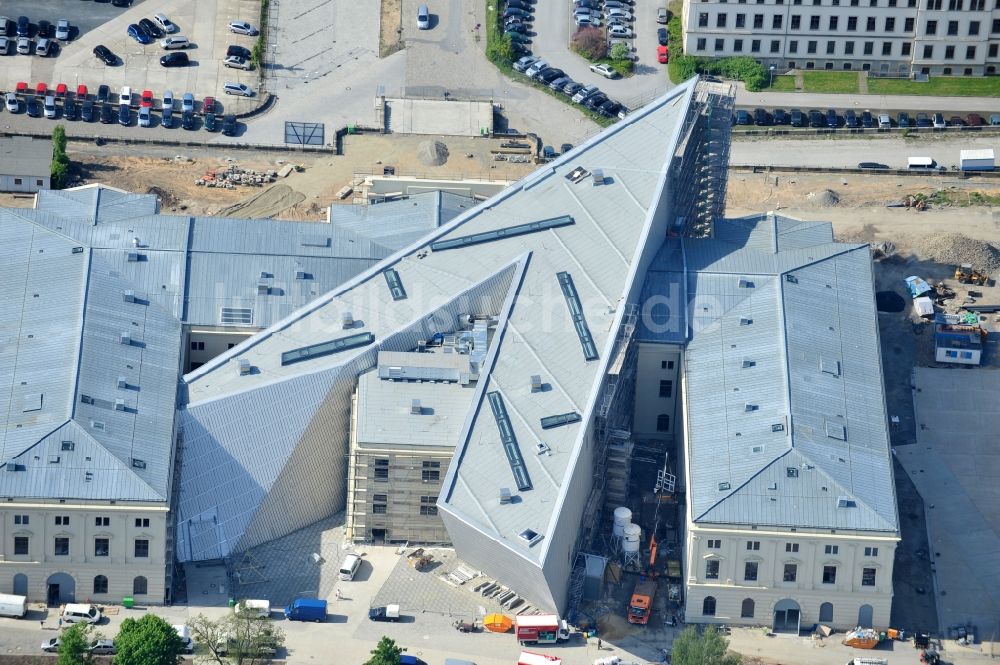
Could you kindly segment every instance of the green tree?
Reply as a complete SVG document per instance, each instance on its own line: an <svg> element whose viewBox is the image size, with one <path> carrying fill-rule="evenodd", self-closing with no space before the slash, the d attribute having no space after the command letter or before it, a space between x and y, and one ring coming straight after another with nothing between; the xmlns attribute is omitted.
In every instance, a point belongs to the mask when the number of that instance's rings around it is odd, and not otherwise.
<svg viewBox="0 0 1000 665"><path fill-rule="evenodd" d="M398 665L402 649L397 646L394 640L384 636L380 640L376 648L371 651L372 657L363 665Z"/></svg>
<svg viewBox="0 0 1000 665"><path fill-rule="evenodd" d="M613 45L609 54L613 60L623 60L627 58L629 54L629 48L625 43L618 42Z"/></svg>
<svg viewBox="0 0 1000 665"><path fill-rule="evenodd" d="M128 618L123 621L114 643L116 650L115 665L177 665L179 655L183 652L184 644L174 628L165 620L155 614L147 614L138 620Z"/></svg>
<svg viewBox="0 0 1000 665"><path fill-rule="evenodd" d="M58 651L57 665L86 665L92 662L89 646L91 641L90 624L78 624L71 625L63 630L60 636L60 641Z"/></svg>
<svg viewBox="0 0 1000 665"><path fill-rule="evenodd" d="M50 168L51 184L53 188L60 189L64 187L67 182L70 162L66 153L66 149L67 141L64 127L61 124L54 127L52 135L53 155Z"/></svg>
<svg viewBox="0 0 1000 665"><path fill-rule="evenodd" d="M254 665L270 659L284 643L284 633L273 625L267 617L263 617L251 610L240 610L217 620L213 620L203 615L195 616L188 624L193 638L198 645L197 661L203 663L213 663L217 665Z"/></svg>
<svg viewBox="0 0 1000 665"><path fill-rule="evenodd" d="M728 653L728 641L718 632L714 626L708 626L700 634L695 626L689 626L673 641L672 656L672 662L676 665L740 665L742 661L741 655L734 653Z"/></svg>
<svg viewBox="0 0 1000 665"><path fill-rule="evenodd" d="M515 55L515 49L511 37L495 29L491 29L492 34L488 39L487 57L490 61L503 66L508 66L514 61Z"/></svg>

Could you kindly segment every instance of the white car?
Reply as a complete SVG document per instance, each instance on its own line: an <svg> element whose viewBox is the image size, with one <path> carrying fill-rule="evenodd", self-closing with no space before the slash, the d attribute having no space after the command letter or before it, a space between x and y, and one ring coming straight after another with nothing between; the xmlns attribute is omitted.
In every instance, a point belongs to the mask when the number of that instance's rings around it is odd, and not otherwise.
<svg viewBox="0 0 1000 665"><path fill-rule="evenodd" d="M226 82L224 85L224 93L230 95L234 95L246 97L252 97L254 93L252 89L247 85L242 83Z"/></svg>
<svg viewBox="0 0 1000 665"><path fill-rule="evenodd" d="M48 639L41 643L41 650L47 652L53 653L58 651L60 643L60 638L56 637Z"/></svg>
<svg viewBox="0 0 1000 665"><path fill-rule="evenodd" d="M524 71L525 75L531 78L545 69L549 67L548 63L543 60L538 60Z"/></svg>
<svg viewBox="0 0 1000 665"><path fill-rule="evenodd" d="M250 71L253 67L252 63L241 57L237 56L227 56L223 62L224 66L230 68L235 68Z"/></svg>
<svg viewBox="0 0 1000 665"><path fill-rule="evenodd" d="M173 94L171 90L165 90L162 96L162 108L165 109L169 108L171 109L173 108L174 100Z"/></svg>
<svg viewBox="0 0 1000 665"><path fill-rule="evenodd" d="M5 106L7 111L13 113L17 113L20 109L19 101L15 92L7 92L5 95Z"/></svg>
<svg viewBox="0 0 1000 665"><path fill-rule="evenodd" d="M609 79L616 78L618 75L617 71L605 64L601 63L602 64L594 64L590 66L590 70L595 73L597 73Z"/></svg>
<svg viewBox="0 0 1000 665"><path fill-rule="evenodd" d="M5 36L0 36L0 55L9 55L10 48L13 43L11 39Z"/></svg>
<svg viewBox="0 0 1000 665"><path fill-rule="evenodd" d="M615 25L608 28L608 33L609 37L631 38L633 35L630 29L624 26L619 25Z"/></svg>
<svg viewBox="0 0 1000 665"><path fill-rule="evenodd" d="M182 112L193 112L195 105L195 101L194 97L192 93L188 92L183 94L182 101Z"/></svg>
<svg viewBox="0 0 1000 665"><path fill-rule="evenodd" d="M44 114L47 119L55 119L57 111L55 101L55 96L49 95L45 97L43 106L44 110Z"/></svg>
<svg viewBox="0 0 1000 665"><path fill-rule="evenodd" d="M575 17L575 22L578 27L600 27L602 24L600 19L596 17L591 16L589 17L580 15Z"/></svg>
<svg viewBox="0 0 1000 665"><path fill-rule="evenodd" d="M130 86L123 86L120 91L119 105L131 105L132 92Z"/></svg>
<svg viewBox="0 0 1000 665"><path fill-rule="evenodd" d="M153 19L168 35L179 31L179 27L170 20L166 15L160 13L154 15Z"/></svg>
<svg viewBox="0 0 1000 665"><path fill-rule="evenodd" d="M149 107L140 107L138 115L138 123L140 127L151 127L151 111Z"/></svg>
<svg viewBox="0 0 1000 665"><path fill-rule="evenodd" d="M68 20L65 19L61 19L56 22L55 35L56 39L63 41L68 41L70 38L70 25Z"/></svg>
<svg viewBox="0 0 1000 665"><path fill-rule="evenodd" d="M252 25L247 22L235 21L231 21L228 25L231 32L244 35L253 36L257 35L258 33L257 29Z"/></svg>
<svg viewBox="0 0 1000 665"><path fill-rule="evenodd" d="M533 64L540 59L538 56L529 55L521 58L513 64L513 68L517 71L522 73Z"/></svg>
<svg viewBox="0 0 1000 665"><path fill-rule="evenodd" d="M616 8L612 8L605 11L605 18L609 19L613 17L619 17L625 20L632 20L632 14L627 11L623 9Z"/></svg>
<svg viewBox="0 0 1000 665"><path fill-rule="evenodd" d="M28 55L31 53L32 41L29 37L19 37L17 40L17 53L24 55Z"/></svg>

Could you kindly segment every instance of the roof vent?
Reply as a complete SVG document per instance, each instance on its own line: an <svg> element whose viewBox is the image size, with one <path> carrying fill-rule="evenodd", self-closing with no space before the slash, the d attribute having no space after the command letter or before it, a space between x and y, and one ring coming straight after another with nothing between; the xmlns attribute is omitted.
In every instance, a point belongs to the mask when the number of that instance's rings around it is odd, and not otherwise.
<svg viewBox="0 0 1000 665"><path fill-rule="evenodd" d="M262 271L258 274L260 279L266 279L271 278L274 276L272 274L266 271Z"/></svg>
<svg viewBox="0 0 1000 665"><path fill-rule="evenodd" d="M410 412L411 415L422 415L422 410L421 401L418 399L414 399L411 401Z"/></svg>
<svg viewBox="0 0 1000 665"><path fill-rule="evenodd" d="M741 367L745 369L748 368L752 368L755 364L755 362L751 359L747 358L743 358L742 360Z"/></svg>
<svg viewBox="0 0 1000 665"><path fill-rule="evenodd" d="M76 246L72 248L71 253L74 254L79 254L84 252L84 247L80 246Z"/></svg>
<svg viewBox="0 0 1000 665"><path fill-rule="evenodd" d="M257 295L267 295L269 292L269 286L266 282L260 281L257 284Z"/></svg>
<svg viewBox="0 0 1000 665"><path fill-rule="evenodd" d="M739 288L755 288L755 283L745 278L740 278L738 284Z"/></svg>
<svg viewBox="0 0 1000 665"><path fill-rule="evenodd" d="M60 461L60 456L56 455L51 455L47 457L47 462L50 464L58 464Z"/></svg>
<svg viewBox="0 0 1000 665"><path fill-rule="evenodd" d="M143 460L135 458L132 458L131 463L131 467L138 469L146 469L146 462Z"/></svg>
<svg viewBox="0 0 1000 665"><path fill-rule="evenodd" d="M778 487L776 482L773 482L768 485L768 490L774 491L777 490L777 486Z"/></svg>
<svg viewBox="0 0 1000 665"><path fill-rule="evenodd" d="M826 433L829 438L838 439L836 440L846 441L846 429L843 424L831 421L826 421Z"/></svg>
<svg viewBox="0 0 1000 665"><path fill-rule="evenodd" d="M125 411L125 403L124 399L119 398L115 399L114 406L115 411Z"/></svg>
<svg viewBox="0 0 1000 665"><path fill-rule="evenodd" d="M592 173L593 183L594 186L601 185L605 184L605 177L603 173L603 169L594 169Z"/></svg>
<svg viewBox="0 0 1000 665"><path fill-rule="evenodd" d="M776 423L771 425L771 431L775 433L779 433L784 431L785 428L783 423Z"/></svg>
<svg viewBox="0 0 1000 665"><path fill-rule="evenodd" d="M75 448L75 442L71 441L61 441L61 451L73 451Z"/></svg>
<svg viewBox="0 0 1000 665"><path fill-rule="evenodd" d="M306 280L311 279L311 275L309 273L302 271L297 271L295 274L295 279L300 280Z"/></svg>
<svg viewBox="0 0 1000 665"><path fill-rule="evenodd" d="M537 454L541 455L546 454L550 454L551 450L549 446L543 442L539 442L535 445Z"/></svg>
<svg viewBox="0 0 1000 665"><path fill-rule="evenodd" d="M574 183L578 183L585 178L590 174L584 167L577 166L569 173L564 176L570 180Z"/></svg>
<svg viewBox="0 0 1000 665"><path fill-rule="evenodd" d="M530 547L537 543L542 539L542 535L531 529L525 529L517 535Z"/></svg>
<svg viewBox="0 0 1000 665"><path fill-rule="evenodd" d="M499 491L500 503L503 504L509 504L512 502L512 498L510 489L506 487L501 487Z"/></svg>
<svg viewBox="0 0 1000 665"><path fill-rule="evenodd" d="M123 375L119 375L117 379L117 389L127 389L127 378Z"/></svg>
<svg viewBox="0 0 1000 665"><path fill-rule="evenodd" d="M852 508L857 507L856 501L846 496L839 496L837 500L837 508Z"/></svg>
<svg viewBox="0 0 1000 665"><path fill-rule="evenodd" d="M758 410L759 406L755 404L749 403L745 403L744 408L745 412L753 412Z"/></svg>
<svg viewBox="0 0 1000 665"><path fill-rule="evenodd" d="M540 375L531 375L530 380L530 384L531 392L536 393L541 391L542 384Z"/></svg>
<svg viewBox="0 0 1000 665"><path fill-rule="evenodd" d="M135 295L134 291L126 290L123 294L123 298L124 302L133 303L135 302Z"/></svg>
<svg viewBox="0 0 1000 665"><path fill-rule="evenodd" d="M353 315L350 311L346 311L341 314L342 329L349 329L353 327L354 323Z"/></svg>
<svg viewBox="0 0 1000 665"><path fill-rule="evenodd" d="M740 317L739 325L744 326L751 325L753 321L753 319L748 317Z"/></svg>
<svg viewBox="0 0 1000 665"><path fill-rule="evenodd" d="M786 282L794 284L797 284L799 280L798 279L795 275L790 274L786 274L785 277Z"/></svg>
<svg viewBox="0 0 1000 665"><path fill-rule="evenodd" d="M786 476L790 478L795 478L799 476L799 472L798 468L794 467L786 467Z"/></svg>
<svg viewBox="0 0 1000 665"><path fill-rule="evenodd" d="M731 484L728 482L722 482L718 484L718 487L719 491L727 491L731 489Z"/></svg>
<svg viewBox="0 0 1000 665"><path fill-rule="evenodd" d="M138 262L140 256L138 252L129 251L125 254L127 254L127 262Z"/></svg>
<svg viewBox="0 0 1000 665"><path fill-rule="evenodd" d="M132 243L134 247L139 247L140 245L140 240L138 236L134 236L132 240Z"/></svg>
<svg viewBox="0 0 1000 665"><path fill-rule="evenodd" d="M245 358L240 358L238 362L238 374L241 376L245 376L251 374L251 365L249 359Z"/></svg>
<svg viewBox="0 0 1000 665"><path fill-rule="evenodd" d="M754 445L756 446L752 446L751 452L755 454L758 453L762 453L764 449L765 448L761 445Z"/></svg>
<svg viewBox="0 0 1000 665"><path fill-rule="evenodd" d="M6 471L11 472L22 471L26 469L23 465L19 465L13 460L11 460L6 463L5 467Z"/></svg>
<svg viewBox="0 0 1000 665"><path fill-rule="evenodd" d="M820 358L820 368L821 372L836 377L840 376L840 363L838 360L834 360L827 358Z"/></svg>
<svg viewBox="0 0 1000 665"><path fill-rule="evenodd" d="M121 333L120 338L120 343L124 345L131 345L131 338L130 334L126 333Z"/></svg>
<svg viewBox="0 0 1000 665"><path fill-rule="evenodd" d="M422 353L426 352L427 340L418 340L416 346L416 353Z"/></svg>

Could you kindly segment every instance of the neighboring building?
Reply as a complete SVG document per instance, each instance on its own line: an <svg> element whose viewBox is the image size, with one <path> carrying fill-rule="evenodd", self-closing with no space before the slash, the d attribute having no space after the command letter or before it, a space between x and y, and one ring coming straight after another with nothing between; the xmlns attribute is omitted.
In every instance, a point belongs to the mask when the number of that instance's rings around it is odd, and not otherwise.
<svg viewBox="0 0 1000 665"><path fill-rule="evenodd" d="M643 299L680 290L688 306L666 307L639 328L640 356L654 368L682 354L683 450L687 504L685 567L687 621L760 625L798 634L799 627L822 623L839 628L889 625L894 552L900 537L887 423L870 252L866 244L835 244L830 224L770 216L718 221L713 239L669 239L648 274ZM669 409L672 397L663 397L665 407L645 406L650 413Z"/></svg>
<svg viewBox="0 0 1000 665"><path fill-rule="evenodd" d="M908 77L912 74L981 76L996 74L1000 58L1000 6L980 0L799 0L761 0L757 4L733 3L722 0L686 0L683 7L684 52L691 55L712 57L749 56L780 73L790 69L847 70L870 71L876 74Z"/></svg>
<svg viewBox="0 0 1000 665"><path fill-rule="evenodd" d="M32 193L50 189L50 183L52 156L52 142L48 140L35 139L28 137L15 136L0 139L0 191L7 192Z"/></svg>
<svg viewBox="0 0 1000 665"><path fill-rule="evenodd" d="M978 324L963 324L958 316L950 315L938 315L938 319L935 323L935 362L971 365L980 365L985 341L987 335L985 330Z"/></svg>

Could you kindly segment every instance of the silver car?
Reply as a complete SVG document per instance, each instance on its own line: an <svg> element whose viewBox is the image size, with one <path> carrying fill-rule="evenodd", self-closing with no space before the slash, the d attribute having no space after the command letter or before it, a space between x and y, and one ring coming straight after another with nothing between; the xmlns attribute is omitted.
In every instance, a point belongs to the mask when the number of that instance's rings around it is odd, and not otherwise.
<svg viewBox="0 0 1000 665"><path fill-rule="evenodd" d="M0 55L7 55L10 53L12 42L8 37L4 36L0 36Z"/></svg>
<svg viewBox="0 0 1000 665"><path fill-rule="evenodd" d="M61 19L57 21L55 32L56 39L63 41L68 41L70 38L70 25L68 20L64 19Z"/></svg>
<svg viewBox="0 0 1000 665"><path fill-rule="evenodd" d="M32 40L27 37L19 37L17 40L17 53L24 55L29 55L31 52L32 44Z"/></svg>
<svg viewBox="0 0 1000 665"><path fill-rule="evenodd" d="M20 108L19 100L14 92L6 92L5 95L5 107L8 112L15 113L19 112Z"/></svg>
<svg viewBox="0 0 1000 665"><path fill-rule="evenodd" d="M228 24L230 32L250 36L255 36L258 32L255 27L247 22L237 21L233 21Z"/></svg>

